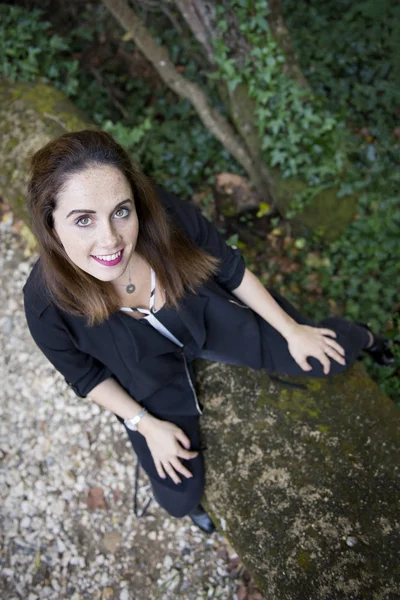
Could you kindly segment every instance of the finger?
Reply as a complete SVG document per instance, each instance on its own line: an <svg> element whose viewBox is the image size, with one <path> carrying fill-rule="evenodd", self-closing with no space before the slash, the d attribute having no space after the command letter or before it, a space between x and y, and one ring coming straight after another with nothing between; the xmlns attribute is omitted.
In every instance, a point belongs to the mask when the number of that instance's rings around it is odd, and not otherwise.
<svg viewBox="0 0 400 600"><path fill-rule="evenodd" d="M318 331L324 335L327 336L336 338L337 336L336 332L332 330L322 328L318 328Z"/></svg>
<svg viewBox="0 0 400 600"><path fill-rule="evenodd" d="M161 463L158 459L154 459L155 466L158 474L162 479L165 479L166 477L163 467Z"/></svg>
<svg viewBox="0 0 400 600"><path fill-rule="evenodd" d="M188 450L190 449L190 441L189 439L184 432L180 429L178 429L175 434L176 439L182 444L182 446Z"/></svg>
<svg viewBox="0 0 400 600"><path fill-rule="evenodd" d="M305 358L304 360L298 361L297 360L297 364L305 371L309 371L313 369L312 368L309 364Z"/></svg>
<svg viewBox="0 0 400 600"><path fill-rule="evenodd" d="M347 363L346 362L343 356L337 352L336 351L335 349L328 347L326 349L325 347L325 352L329 357L334 359L334 360L340 364L344 365Z"/></svg>
<svg viewBox="0 0 400 600"><path fill-rule="evenodd" d="M173 460L170 461L172 465L175 470L183 475L187 478L192 478L193 476L191 472L177 459Z"/></svg>
<svg viewBox="0 0 400 600"><path fill-rule="evenodd" d="M179 449L177 453L177 455L179 458L183 458L189 460L194 458L198 456L198 451L188 451L183 449Z"/></svg>
<svg viewBox="0 0 400 600"><path fill-rule="evenodd" d="M328 374L330 370L330 362L326 354L324 352L315 357L322 363L324 374Z"/></svg>
<svg viewBox="0 0 400 600"><path fill-rule="evenodd" d="M165 470L174 482L176 484L182 483L181 482L181 480L175 471L170 463L163 463L163 466Z"/></svg>
<svg viewBox="0 0 400 600"><path fill-rule="evenodd" d="M345 356L345 351L343 347L339 344L333 340L328 337L325 337L324 340L326 344L327 344L339 353Z"/></svg>

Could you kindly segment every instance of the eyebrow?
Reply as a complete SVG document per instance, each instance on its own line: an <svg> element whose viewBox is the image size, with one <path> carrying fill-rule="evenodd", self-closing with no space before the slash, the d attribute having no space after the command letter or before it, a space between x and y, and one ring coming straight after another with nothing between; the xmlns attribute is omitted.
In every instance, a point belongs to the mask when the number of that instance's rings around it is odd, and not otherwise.
<svg viewBox="0 0 400 600"><path fill-rule="evenodd" d="M96 214L96 211L91 209L74 209L67 214L66 219L68 219L71 215L81 213L92 214ZM133 204L132 200L128 198L118 203L114 208L112 212L116 210L119 207L128 202L129 202Z"/></svg>

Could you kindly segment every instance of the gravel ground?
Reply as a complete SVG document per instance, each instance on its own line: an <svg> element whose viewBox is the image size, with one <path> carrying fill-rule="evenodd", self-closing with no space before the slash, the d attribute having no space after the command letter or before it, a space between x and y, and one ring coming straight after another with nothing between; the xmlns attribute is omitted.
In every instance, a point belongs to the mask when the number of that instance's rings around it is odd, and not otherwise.
<svg viewBox="0 0 400 600"><path fill-rule="evenodd" d="M31 254L20 232L23 224L14 221L4 202L0 214L0 260L1 278L0 295L0 379L3 383L0 421L1 557L0 595L3 600L69 599L129 600L181 598L191 600L216 598L238 600L262 598L253 586L234 551L219 533L207 537L187 519L173 519L153 501L146 517L137 519L133 512L133 485L136 460L125 432L112 413L102 410L91 401L78 398L37 348L28 331L23 310L22 287L37 257ZM142 474L139 495L140 505L144 506L151 493L146 477Z"/></svg>

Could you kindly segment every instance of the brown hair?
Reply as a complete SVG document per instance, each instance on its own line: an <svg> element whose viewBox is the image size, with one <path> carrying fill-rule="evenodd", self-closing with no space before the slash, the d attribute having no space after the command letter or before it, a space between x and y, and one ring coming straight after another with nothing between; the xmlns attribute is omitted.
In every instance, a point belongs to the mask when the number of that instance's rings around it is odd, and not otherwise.
<svg viewBox="0 0 400 600"><path fill-rule="evenodd" d="M139 222L139 233L135 251L151 265L166 293L166 306L178 308L178 302L187 289L196 294L196 287L200 286L213 274L217 272L220 261L195 245L173 219L167 214L158 198L151 182L132 162L128 154L108 133L90 129L65 134L53 140L36 152L31 161L31 174L28 186L28 200L32 230L38 241L44 282L55 304L63 310L76 315L87 316L89 325L101 323L121 306L116 290L110 282L102 282L81 269L71 261L57 238L54 228L53 212L56 208L58 194L69 177L90 167L100 165L114 166L122 172L131 186Z"/></svg>

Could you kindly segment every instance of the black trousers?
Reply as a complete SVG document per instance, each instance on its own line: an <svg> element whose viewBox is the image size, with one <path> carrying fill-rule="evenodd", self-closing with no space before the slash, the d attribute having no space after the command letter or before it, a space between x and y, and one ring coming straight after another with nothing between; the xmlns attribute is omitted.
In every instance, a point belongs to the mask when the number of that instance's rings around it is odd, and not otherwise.
<svg viewBox="0 0 400 600"><path fill-rule="evenodd" d="M287 314L291 316L297 323L317 327L329 328L337 334L335 340L345 349L345 367L331 358L329 375L324 374L322 365L319 360L312 357L307 359L312 369L306 372L295 362L288 349L288 345L284 337L265 320L260 318L260 325L263 359L263 369L270 372L309 377L328 377L339 373L351 366L369 342L369 336L366 329L350 321L340 317L328 317L316 322L304 316L288 301L273 290L268 288L270 293ZM183 517L197 507L201 500L203 494L205 481L203 455L201 451L199 435L198 417L174 417L169 419L182 429L191 441L191 450L200 451L195 459L181 461L193 474L193 478L189 478L179 475L182 480L182 484L175 484L168 475L163 484L148 473L155 499L169 514L175 517ZM139 434L127 430L133 446L139 456L145 453L150 454L145 438ZM205 353L204 358L210 359L210 353ZM203 357L200 350L197 358Z"/></svg>

